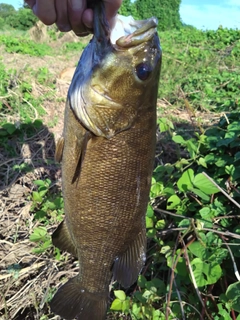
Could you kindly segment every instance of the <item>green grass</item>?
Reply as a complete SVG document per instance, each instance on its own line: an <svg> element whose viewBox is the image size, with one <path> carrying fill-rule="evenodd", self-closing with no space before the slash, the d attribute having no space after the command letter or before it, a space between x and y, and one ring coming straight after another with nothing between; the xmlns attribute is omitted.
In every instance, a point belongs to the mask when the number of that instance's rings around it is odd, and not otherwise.
<svg viewBox="0 0 240 320"><path fill-rule="evenodd" d="M240 70L240 49L239 30L218 29L217 31L200 31L193 28L185 28L185 29L160 33L163 51L163 65L159 89L159 97L164 98L172 104L177 104L183 107L183 99L187 98L189 102L195 109L204 110L210 110L216 112L220 112L225 110L232 111L236 110L240 107L239 94Z"/></svg>

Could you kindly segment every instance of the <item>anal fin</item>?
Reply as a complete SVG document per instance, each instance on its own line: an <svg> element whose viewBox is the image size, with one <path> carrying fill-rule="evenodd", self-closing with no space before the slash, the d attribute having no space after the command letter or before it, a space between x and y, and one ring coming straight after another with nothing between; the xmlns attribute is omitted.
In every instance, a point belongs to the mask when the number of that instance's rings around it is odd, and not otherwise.
<svg viewBox="0 0 240 320"><path fill-rule="evenodd" d="M121 256L117 257L114 263L112 271L113 273L113 278L119 282L122 286L126 288L131 286L137 279L140 272L144 265L146 258L146 232L144 227L143 229L137 236L137 237L129 247L126 252L124 252Z"/></svg>
<svg viewBox="0 0 240 320"><path fill-rule="evenodd" d="M74 256L77 257L77 249L74 244L73 242L70 234L65 221L62 221L61 223L52 235L52 239L53 245L57 247L61 250L66 251L70 253Z"/></svg>

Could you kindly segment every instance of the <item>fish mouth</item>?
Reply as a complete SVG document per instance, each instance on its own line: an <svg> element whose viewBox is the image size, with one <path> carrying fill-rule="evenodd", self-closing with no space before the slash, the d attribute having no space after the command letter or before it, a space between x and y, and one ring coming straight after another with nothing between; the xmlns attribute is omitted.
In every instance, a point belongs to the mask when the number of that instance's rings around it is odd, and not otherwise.
<svg viewBox="0 0 240 320"><path fill-rule="evenodd" d="M156 27L158 23L156 18L154 17L147 20L140 20L136 21L131 17L124 17L118 14L116 25L111 34L111 40L112 44L116 46L116 48L126 48L126 49L130 48L135 47L151 40L157 31Z"/></svg>

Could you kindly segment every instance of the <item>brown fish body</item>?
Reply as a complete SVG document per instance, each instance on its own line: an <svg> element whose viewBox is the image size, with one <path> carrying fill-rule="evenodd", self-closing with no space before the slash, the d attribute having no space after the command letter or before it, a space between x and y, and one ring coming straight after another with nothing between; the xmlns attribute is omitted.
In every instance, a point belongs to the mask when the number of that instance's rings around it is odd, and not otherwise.
<svg viewBox="0 0 240 320"><path fill-rule="evenodd" d="M135 282L145 260L146 239L145 230L145 214L148 200L155 150L156 105L158 81L160 68L160 46L155 31L151 38L141 46L137 43L133 48L116 46L109 51L92 73L84 78L84 82L78 95L73 83L72 90L74 98L69 97L65 112L64 141L60 146L58 151L60 155L62 150L62 170L63 192L66 218L53 235L53 243L78 257L80 265L79 275L69 281L59 289L51 304L51 309L65 319L86 319L100 320L105 319L110 281L112 276L126 288ZM139 81L134 74L141 62L151 59L151 72L146 79ZM79 101L84 107L81 111L74 109L74 101ZM92 49L86 54L86 59L91 59ZM140 70L145 79L145 67Z"/></svg>

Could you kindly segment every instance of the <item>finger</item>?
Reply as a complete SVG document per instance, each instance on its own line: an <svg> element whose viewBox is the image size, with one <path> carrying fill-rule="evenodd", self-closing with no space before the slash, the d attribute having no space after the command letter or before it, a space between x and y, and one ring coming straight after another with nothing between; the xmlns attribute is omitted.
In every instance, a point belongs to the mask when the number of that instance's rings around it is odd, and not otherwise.
<svg viewBox="0 0 240 320"><path fill-rule="evenodd" d="M82 21L85 26L90 29L94 28L93 27L93 10L91 9L86 9L83 13L82 17Z"/></svg>
<svg viewBox="0 0 240 320"><path fill-rule="evenodd" d="M48 25L55 23L57 17L56 12L54 0L36 0L36 3L34 4L32 9L34 14L45 24Z"/></svg>
<svg viewBox="0 0 240 320"><path fill-rule="evenodd" d="M65 32L70 31L72 28L68 18L68 4L67 0L55 0L55 6L57 15L56 24L58 27L60 31Z"/></svg>
<svg viewBox="0 0 240 320"><path fill-rule="evenodd" d="M24 2L32 9L36 2L36 0L25 0Z"/></svg>
<svg viewBox="0 0 240 320"><path fill-rule="evenodd" d="M113 29L115 22L115 18L117 14L119 8L120 8L122 1L123 0L104 0L105 7L106 13L106 17L109 23L111 29L112 27Z"/></svg>
<svg viewBox="0 0 240 320"><path fill-rule="evenodd" d="M84 11L86 10L87 6L86 0L68 0L68 11L69 19L72 29L76 34L81 35L82 33L86 33L86 31L87 31L85 26L82 22L82 16Z"/></svg>

